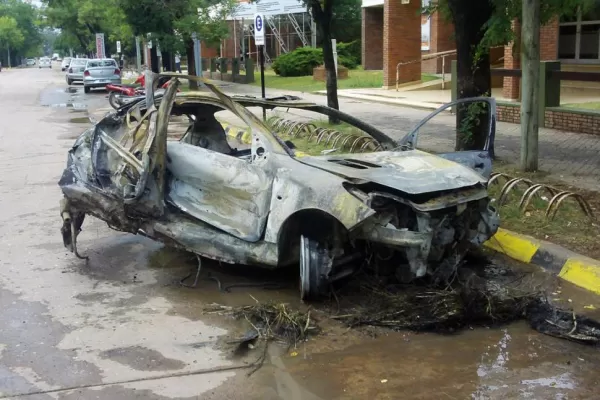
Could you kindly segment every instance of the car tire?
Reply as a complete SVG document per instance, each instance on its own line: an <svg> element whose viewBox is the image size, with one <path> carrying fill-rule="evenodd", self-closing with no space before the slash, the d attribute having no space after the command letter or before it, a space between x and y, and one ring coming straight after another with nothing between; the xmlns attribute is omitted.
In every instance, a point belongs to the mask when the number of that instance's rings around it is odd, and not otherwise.
<svg viewBox="0 0 600 400"><path fill-rule="evenodd" d="M72 85L73 81L71 79L67 79L67 83L69 86Z"/></svg>
<svg viewBox="0 0 600 400"><path fill-rule="evenodd" d="M328 250L323 247L315 240L311 239L307 236L301 235L300 240L300 291L302 300L318 300L326 295L329 287L329 278L333 262Z"/></svg>
<svg viewBox="0 0 600 400"><path fill-rule="evenodd" d="M84 86L84 93L86 93L86 94L90 93L91 89L90 87L86 86Z"/></svg>
<svg viewBox="0 0 600 400"><path fill-rule="evenodd" d="M116 110L117 109L121 106L118 100L118 96L116 92L110 92L108 101L111 106L112 107Z"/></svg>

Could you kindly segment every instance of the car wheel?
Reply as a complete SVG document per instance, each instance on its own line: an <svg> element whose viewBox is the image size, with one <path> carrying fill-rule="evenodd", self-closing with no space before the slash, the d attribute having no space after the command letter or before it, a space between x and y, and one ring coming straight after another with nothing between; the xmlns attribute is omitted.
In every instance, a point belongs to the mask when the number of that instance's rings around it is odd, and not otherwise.
<svg viewBox="0 0 600 400"><path fill-rule="evenodd" d="M69 86L72 85L73 81L71 79L67 79L67 82Z"/></svg>
<svg viewBox="0 0 600 400"><path fill-rule="evenodd" d="M300 241L300 291L302 300L317 300L326 295L329 283L329 278L333 262L328 250L321 246L318 242L301 234Z"/></svg>
<svg viewBox="0 0 600 400"><path fill-rule="evenodd" d="M90 93L91 89L90 87L86 86L84 86L84 93Z"/></svg>

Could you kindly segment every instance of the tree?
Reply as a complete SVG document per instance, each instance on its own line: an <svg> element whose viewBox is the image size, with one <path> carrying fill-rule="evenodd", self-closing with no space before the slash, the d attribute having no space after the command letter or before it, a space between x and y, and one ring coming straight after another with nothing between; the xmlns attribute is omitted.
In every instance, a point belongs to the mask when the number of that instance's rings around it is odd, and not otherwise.
<svg viewBox="0 0 600 400"><path fill-rule="evenodd" d="M63 46L67 45L74 45L75 39L86 53L94 52L96 47L95 37L96 33L105 33L106 54L116 53L116 41L120 40L123 46L133 47L133 33L126 21L123 12L119 7L118 0L104 0L100 2L93 0L43 0L45 5L44 9L45 25L61 29L62 40L58 43Z"/></svg>
<svg viewBox="0 0 600 400"><path fill-rule="evenodd" d="M331 31L333 38L337 39L337 41L346 43L361 39L362 19L362 4L361 0L336 0L333 5L333 15Z"/></svg>
<svg viewBox="0 0 600 400"><path fill-rule="evenodd" d="M426 8L427 13L439 12L454 24L457 55L457 76L458 98L481 96L489 96L491 92L491 75L489 55L489 48L508 44L517 38L511 24L516 20L520 21L522 17L522 0L439 0ZM464 121L473 121L474 115L478 123L473 125L475 129L470 130L471 135L465 135L465 130L457 129L456 150L481 149L485 139L486 129L485 117L489 117L488 113L474 111L472 106L458 107L457 114L457 123L459 127ZM545 24L560 15L574 15L579 7L589 7L594 0L544 0L541 5L540 16L540 24Z"/></svg>
<svg viewBox="0 0 600 400"><path fill-rule="evenodd" d="M38 26L38 13L36 8L21 1L15 0L0 0L0 17L7 17L3 22L5 34L11 37L0 41L0 49L8 55L8 49L12 59L17 60L39 51L42 41L40 30ZM12 34L5 33L9 31L15 31Z"/></svg>
<svg viewBox="0 0 600 400"><path fill-rule="evenodd" d="M326 79L327 101L328 106L335 109L339 109L339 104L337 90L337 72L335 68L335 63L332 45L332 30L333 10L334 0L306 0L308 6L322 38L323 42L323 52L324 64L326 72ZM335 117L329 117L330 123L334 124L339 122Z"/></svg>
<svg viewBox="0 0 600 400"><path fill-rule="evenodd" d="M169 53L185 51L188 61L188 73L195 76L193 33L207 44L216 44L229 34L225 18L233 9L237 2L233 0L172 0L168 2L158 2L154 0L119 0L128 21L136 35L145 35L151 32L151 37L159 42L163 56L170 59ZM189 81L190 89L197 89L197 81ZM158 72L156 60L153 64L153 69ZM151 51L155 53L156 45Z"/></svg>
<svg viewBox="0 0 600 400"><path fill-rule="evenodd" d="M10 49L18 47L22 45L24 40L24 37L22 33L19 29L16 21L13 17L3 16L0 19L0 42L7 51L8 67L12 66L11 65L10 54Z"/></svg>

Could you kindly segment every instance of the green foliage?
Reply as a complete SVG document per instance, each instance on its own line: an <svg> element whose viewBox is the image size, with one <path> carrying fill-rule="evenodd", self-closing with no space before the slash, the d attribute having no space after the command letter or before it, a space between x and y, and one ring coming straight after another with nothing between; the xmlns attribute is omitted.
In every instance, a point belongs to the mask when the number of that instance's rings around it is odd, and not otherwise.
<svg viewBox="0 0 600 400"><path fill-rule="evenodd" d="M337 43L337 50L338 56L343 58L347 62L354 64L354 66L350 66L346 64L344 64L347 68L353 69L360 65L362 57L361 43L358 39L348 43Z"/></svg>
<svg viewBox="0 0 600 400"><path fill-rule="evenodd" d="M12 48L20 47L23 43L24 39L24 36L17 24L17 21L13 17L5 16L0 16L0 42L5 46L9 46Z"/></svg>
<svg viewBox="0 0 600 400"><path fill-rule="evenodd" d="M283 77L305 76L312 75L314 68L323 64L323 51L321 48L301 47L289 53L284 54L278 57L273 64L273 69L275 73ZM355 69L360 63L360 58L357 60L352 50L356 45L354 42L346 44L342 43L338 44L338 59L338 63L350 69ZM339 49L343 48L343 54Z"/></svg>
<svg viewBox="0 0 600 400"><path fill-rule="evenodd" d="M360 40L361 36L362 12L362 0L336 0L333 6L333 17L331 23L331 29L332 37L337 39L340 42L351 42L356 40Z"/></svg>
<svg viewBox="0 0 600 400"><path fill-rule="evenodd" d="M323 63L323 53L322 49L307 47L301 47L291 52L279 56L275 61L272 66L275 73L283 77L303 76L312 75L313 69Z"/></svg>
<svg viewBox="0 0 600 400"><path fill-rule="evenodd" d="M493 12L487 23L482 26L481 30L485 32L483 38L478 47L473 54L475 60L479 59L483 55L488 53L490 48L498 46L506 45L515 40L515 33L512 28L512 24L515 19L520 21L522 12L522 0L486 0L492 2L493 6ZM587 10L596 5L597 0L541 0L541 23L544 24L559 16L567 17L576 15L578 8L581 7L583 11ZM448 7L448 0L440 0L437 2L431 2L429 6L423 8L423 13L430 15L438 11L448 21L452 20L451 14ZM468 2L473 0L462 0Z"/></svg>

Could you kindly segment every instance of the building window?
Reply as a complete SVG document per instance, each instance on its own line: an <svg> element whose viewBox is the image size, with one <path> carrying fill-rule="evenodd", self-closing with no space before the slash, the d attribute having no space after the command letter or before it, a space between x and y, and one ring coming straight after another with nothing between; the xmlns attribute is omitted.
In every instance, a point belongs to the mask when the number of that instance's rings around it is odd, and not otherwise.
<svg viewBox="0 0 600 400"><path fill-rule="evenodd" d="M600 63L600 0L596 0L594 6L589 11L583 12L579 10L576 15L561 18L559 30L559 43L558 56L560 60L584 63Z"/></svg>

